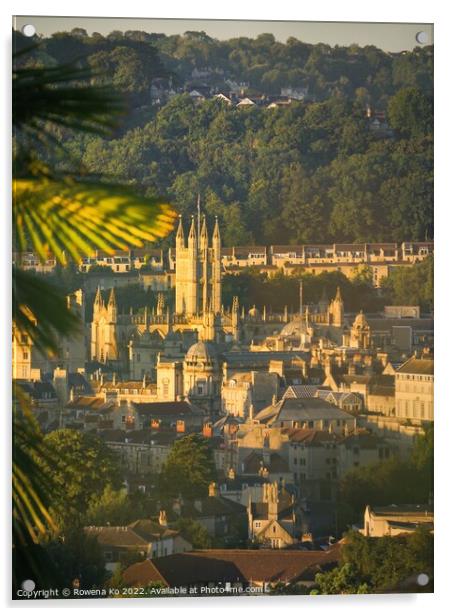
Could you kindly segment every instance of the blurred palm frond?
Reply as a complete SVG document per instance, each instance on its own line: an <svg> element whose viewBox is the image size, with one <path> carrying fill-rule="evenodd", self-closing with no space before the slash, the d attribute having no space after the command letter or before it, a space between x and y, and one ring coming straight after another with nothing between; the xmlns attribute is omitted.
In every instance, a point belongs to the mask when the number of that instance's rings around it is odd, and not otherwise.
<svg viewBox="0 0 452 616"><path fill-rule="evenodd" d="M38 135L48 131L46 123L54 124L75 130L104 135L108 135L117 125L117 119L125 110L124 102L120 96L112 92L110 88L90 85L90 81L93 77L92 71L72 64L53 67L16 68L13 73L13 85L12 89L13 101L13 127Z"/></svg>
<svg viewBox="0 0 452 616"><path fill-rule="evenodd" d="M15 559L20 558L20 567L14 568L13 577L19 574L19 570L26 570L33 574L35 580L42 583L50 572L42 569L41 562L47 562L44 552L39 550L39 545L58 533L58 528L48 508L48 504L63 489L41 469L38 459L44 460L46 464L53 466L55 462L53 454L44 442L42 433L31 411L27 397L20 386L15 386L13 394L15 402L13 409L13 462L12 466L13 526L13 547Z"/></svg>
<svg viewBox="0 0 452 616"><path fill-rule="evenodd" d="M111 253L116 249L126 249L131 246L142 246L144 241L154 241L158 238L166 236L173 228L176 215L170 206L160 200L139 196L126 187L116 185L75 181L71 179L62 180L45 177L16 179L13 184L13 214L17 245L19 250L27 250L31 245L42 260L46 259L50 250L61 264L66 264L68 255L76 262L80 261L82 256L91 255L95 248Z"/></svg>

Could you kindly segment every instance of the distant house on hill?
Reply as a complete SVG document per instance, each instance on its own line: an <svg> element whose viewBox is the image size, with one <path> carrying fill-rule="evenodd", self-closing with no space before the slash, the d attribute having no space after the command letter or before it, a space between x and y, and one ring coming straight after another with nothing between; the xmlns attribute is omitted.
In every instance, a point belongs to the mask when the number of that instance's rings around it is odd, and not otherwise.
<svg viewBox="0 0 452 616"><path fill-rule="evenodd" d="M248 97L247 97L240 99L241 100L237 103L236 107L241 107L239 108L245 107L249 107L257 105L255 104L257 103Z"/></svg>

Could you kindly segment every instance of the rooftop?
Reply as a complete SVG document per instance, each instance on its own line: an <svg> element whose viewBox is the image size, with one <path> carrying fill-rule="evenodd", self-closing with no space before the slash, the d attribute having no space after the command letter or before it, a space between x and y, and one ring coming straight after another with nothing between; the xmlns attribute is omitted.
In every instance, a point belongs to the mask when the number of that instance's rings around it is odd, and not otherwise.
<svg viewBox="0 0 452 616"><path fill-rule="evenodd" d="M172 555L132 565L122 574L127 585L145 585L157 580L169 586L193 585L204 583L220 583L275 582L279 581L292 582L308 578L314 580L315 574L325 568L336 565L340 556L340 544L336 544L328 551L263 550L201 550Z"/></svg>
<svg viewBox="0 0 452 616"><path fill-rule="evenodd" d="M403 364L397 369L397 373L409 374L430 375L434 374L434 359L419 359L412 357Z"/></svg>
<svg viewBox="0 0 452 616"><path fill-rule="evenodd" d="M352 415L319 398L284 398L275 404L268 407L257 413L255 419L262 422L285 421L316 421L324 419L329 420L342 420L351 419Z"/></svg>

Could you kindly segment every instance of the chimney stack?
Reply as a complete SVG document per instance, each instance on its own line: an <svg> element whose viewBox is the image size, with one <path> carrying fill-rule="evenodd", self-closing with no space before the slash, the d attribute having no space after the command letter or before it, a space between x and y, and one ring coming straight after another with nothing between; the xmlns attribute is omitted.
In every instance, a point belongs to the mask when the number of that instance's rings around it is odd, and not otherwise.
<svg viewBox="0 0 452 616"><path fill-rule="evenodd" d="M168 527L166 512L165 510L160 510L159 515L159 525L164 527Z"/></svg>
<svg viewBox="0 0 452 616"><path fill-rule="evenodd" d="M209 423L205 423L203 426L203 430L202 432L203 436L207 438L211 438L213 435L212 425L209 421Z"/></svg>
<svg viewBox="0 0 452 616"><path fill-rule="evenodd" d="M217 485L215 482L211 482L209 485L209 489L208 493L209 497L214 497L218 496L218 490Z"/></svg>

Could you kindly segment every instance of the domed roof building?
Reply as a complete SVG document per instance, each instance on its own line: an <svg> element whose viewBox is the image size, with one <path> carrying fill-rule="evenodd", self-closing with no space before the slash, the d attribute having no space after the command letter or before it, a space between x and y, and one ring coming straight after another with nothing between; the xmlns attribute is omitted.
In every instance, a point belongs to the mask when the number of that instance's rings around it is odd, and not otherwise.
<svg viewBox="0 0 452 616"><path fill-rule="evenodd" d="M369 324L362 310L357 314L350 331L350 346L354 348L367 349L370 345L370 337L371 333Z"/></svg>
<svg viewBox="0 0 452 616"><path fill-rule="evenodd" d="M206 367L215 365L218 366L218 355L216 346L213 342L205 341L198 341L189 348L185 356L185 364L193 366L201 364Z"/></svg>
<svg viewBox="0 0 452 616"><path fill-rule="evenodd" d="M204 409L207 413L211 414L219 411L219 405L221 385L221 364L219 354L215 343L208 341L198 341L189 348L185 356L184 363L184 395L188 397L193 403Z"/></svg>

